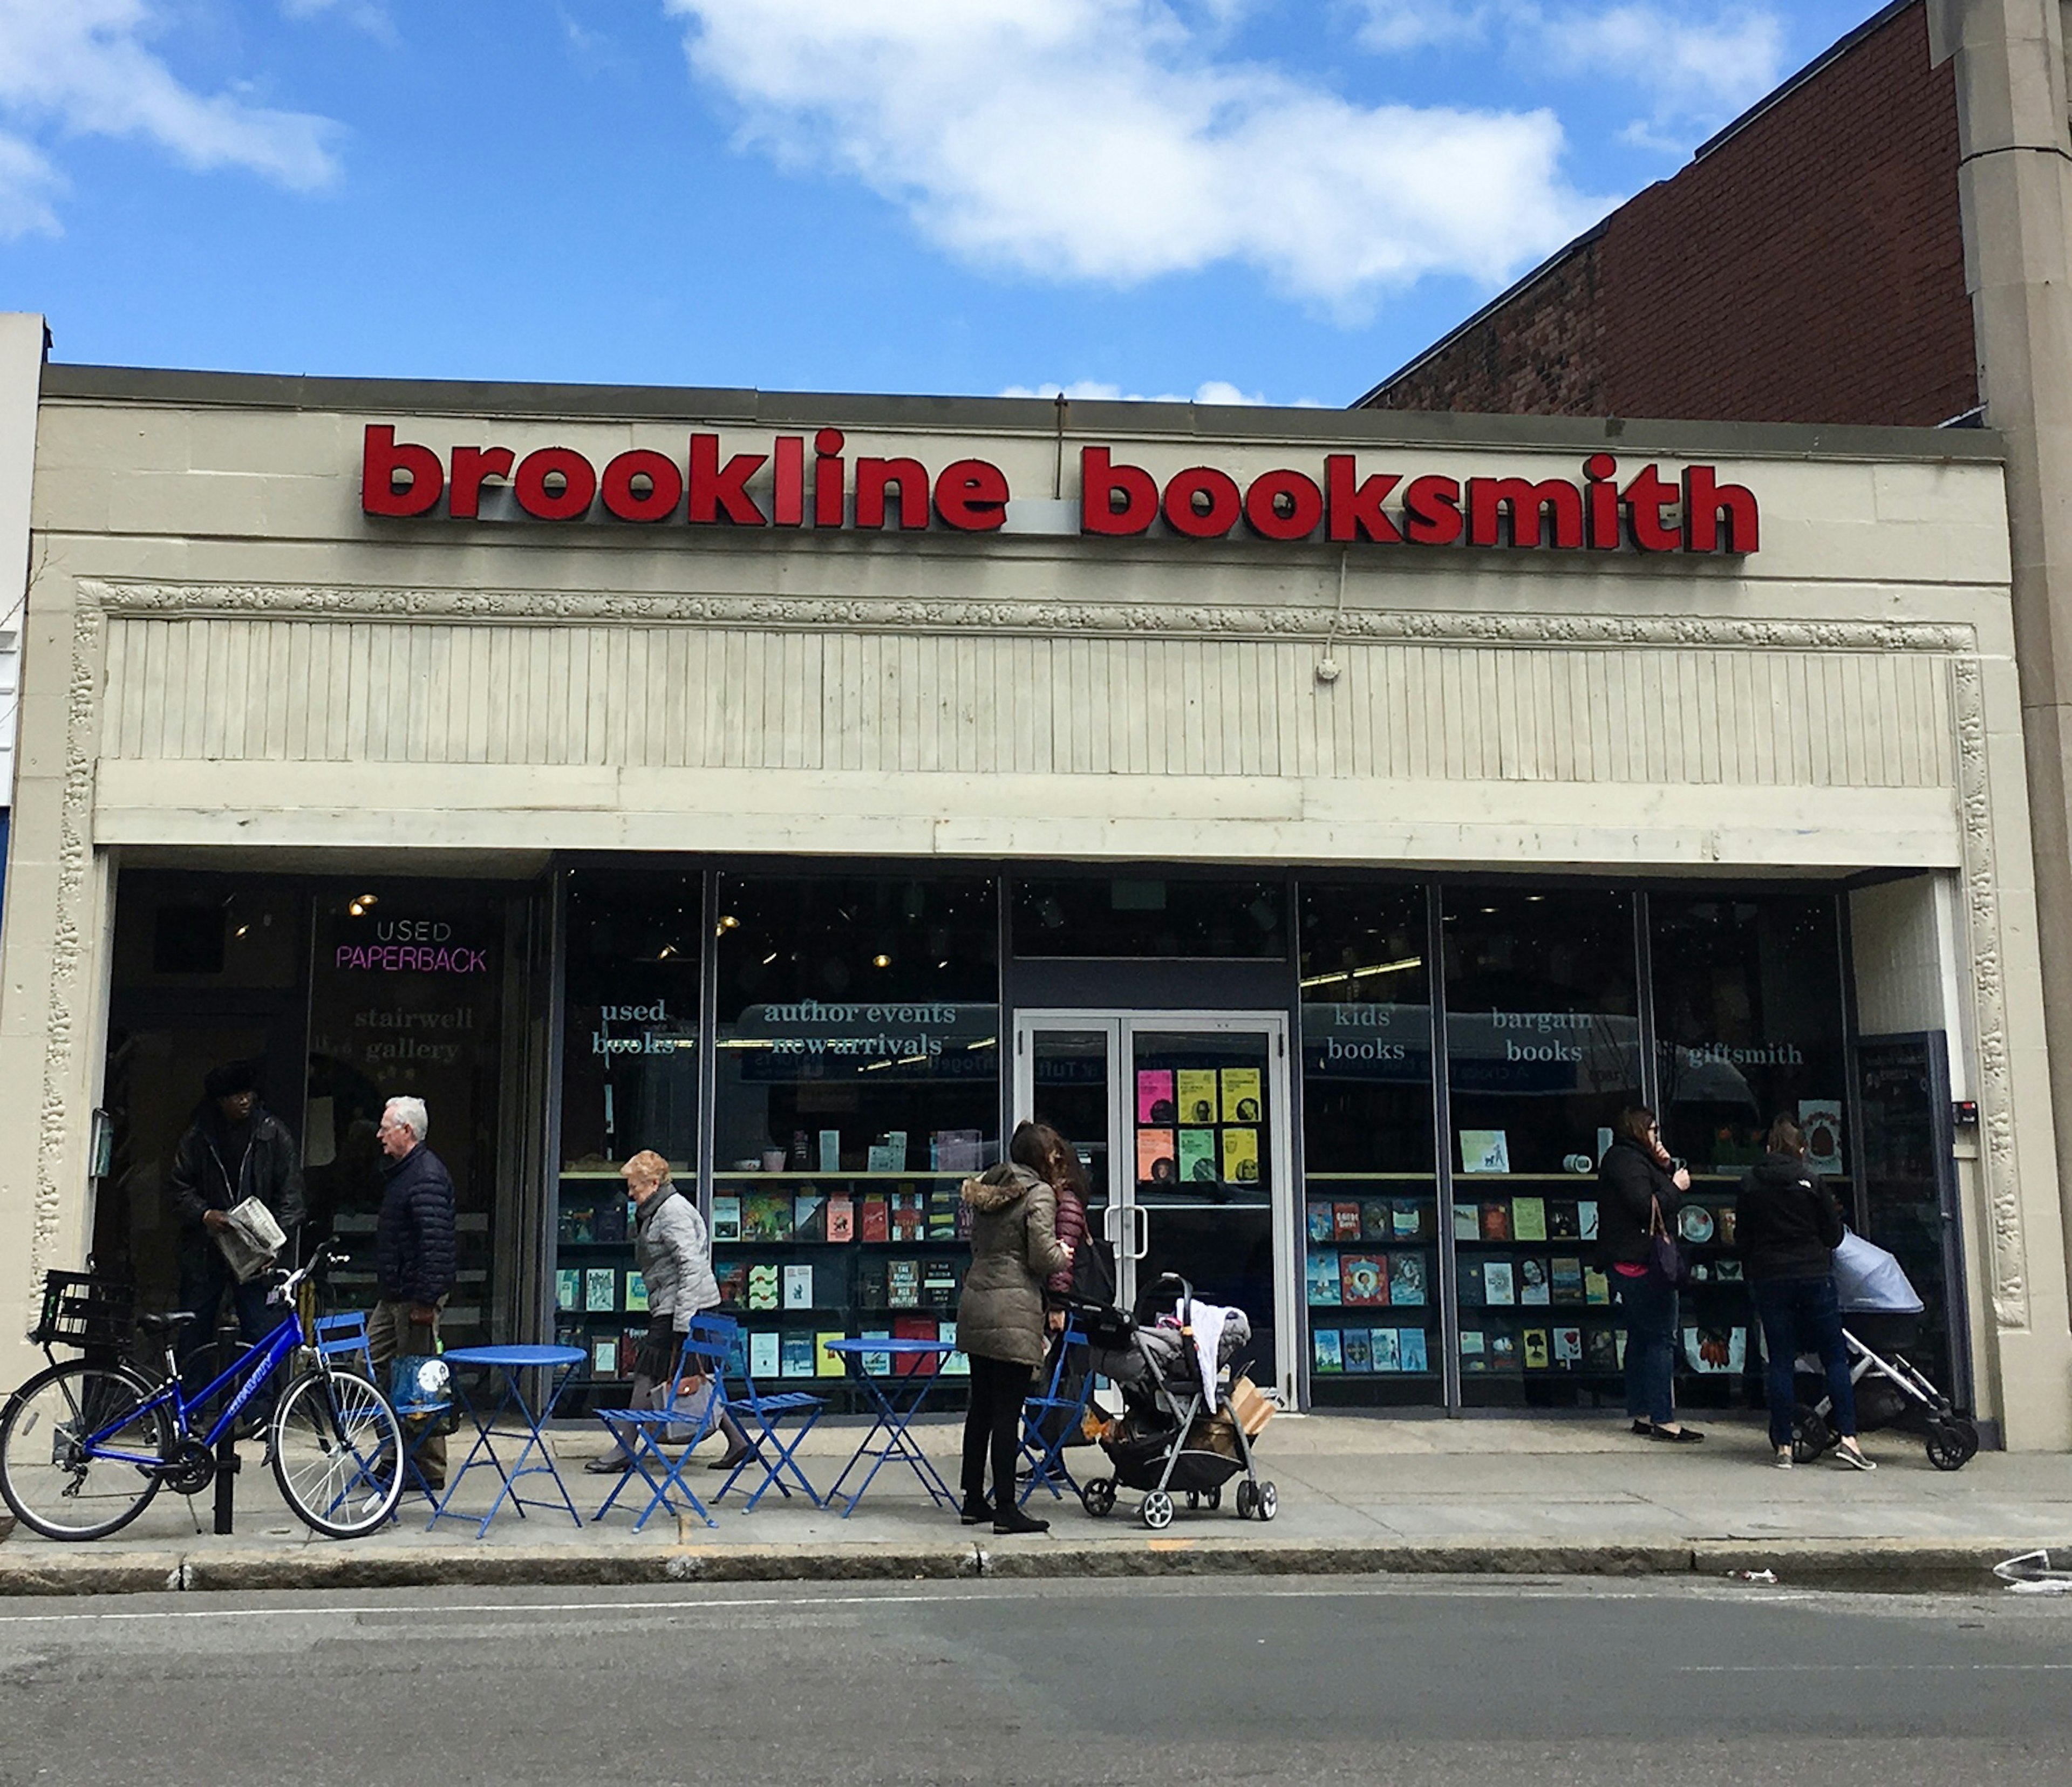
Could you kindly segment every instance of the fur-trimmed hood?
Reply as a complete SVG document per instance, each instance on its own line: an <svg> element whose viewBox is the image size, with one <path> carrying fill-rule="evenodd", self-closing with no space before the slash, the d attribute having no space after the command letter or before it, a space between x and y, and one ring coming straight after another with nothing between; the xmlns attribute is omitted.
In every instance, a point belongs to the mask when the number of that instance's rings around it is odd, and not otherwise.
<svg viewBox="0 0 2072 1787"><path fill-rule="evenodd" d="M1003 1163L987 1169L980 1177L964 1181L961 1194L964 1201L978 1212L995 1213L1007 1209L1042 1181L1031 1170L1012 1163Z"/></svg>

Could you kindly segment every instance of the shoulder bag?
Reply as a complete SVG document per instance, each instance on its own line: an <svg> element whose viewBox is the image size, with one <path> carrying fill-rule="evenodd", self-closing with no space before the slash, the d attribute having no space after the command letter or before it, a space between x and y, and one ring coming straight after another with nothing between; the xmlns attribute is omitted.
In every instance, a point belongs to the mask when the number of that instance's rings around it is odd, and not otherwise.
<svg viewBox="0 0 2072 1787"><path fill-rule="evenodd" d="M1650 1267L1654 1274L1671 1287L1680 1286L1686 1279L1686 1267L1679 1243L1663 1218L1658 1197L1651 1196L1649 1232L1651 1244Z"/></svg>

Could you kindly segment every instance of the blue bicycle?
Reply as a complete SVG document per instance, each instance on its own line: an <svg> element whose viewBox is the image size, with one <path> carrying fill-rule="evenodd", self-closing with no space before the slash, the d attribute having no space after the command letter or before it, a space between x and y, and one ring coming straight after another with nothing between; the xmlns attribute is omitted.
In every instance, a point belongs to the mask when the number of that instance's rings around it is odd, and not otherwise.
<svg viewBox="0 0 2072 1787"><path fill-rule="evenodd" d="M322 1249L306 1267L278 1276L270 1300L287 1306L283 1321L204 1390L189 1398L181 1384L174 1354L174 1337L197 1316L190 1311L138 1317L138 1329L165 1340L166 1378L157 1384L130 1364L112 1358L112 1324L93 1308L93 1286L74 1275L54 1275L41 1323L31 1337L53 1363L19 1386L0 1412L0 1494L25 1526L52 1540L79 1541L107 1536L134 1520L162 1488L190 1497L206 1490L216 1473L215 1446L263 1386L299 1357L302 1367L278 1395L268 1429L271 1469L286 1505L311 1529L333 1538L354 1538L376 1530L393 1511L404 1481L405 1442L397 1418L384 1395L365 1378L334 1366L303 1325L298 1292L319 1267L345 1257ZM223 1406L204 1434L196 1434L190 1415L220 1397ZM88 1345L100 1355L58 1363L52 1344ZM72 1280L77 1296L54 1281Z"/></svg>

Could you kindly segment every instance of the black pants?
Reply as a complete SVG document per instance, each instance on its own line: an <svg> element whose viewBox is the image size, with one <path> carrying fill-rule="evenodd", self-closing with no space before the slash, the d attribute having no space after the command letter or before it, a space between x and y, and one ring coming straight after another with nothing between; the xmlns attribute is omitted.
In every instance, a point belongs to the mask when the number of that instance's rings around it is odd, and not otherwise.
<svg viewBox="0 0 2072 1787"><path fill-rule="evenodd" d="M964 1436L962 1486L968 1503L984 1499L987 1452L990 1448L995 1507L1003 1511L1014 1506L1022 1411L1030 1386L1033 1369L1026 1365L973 1355L971 1358L971 1395Z"/></svg>

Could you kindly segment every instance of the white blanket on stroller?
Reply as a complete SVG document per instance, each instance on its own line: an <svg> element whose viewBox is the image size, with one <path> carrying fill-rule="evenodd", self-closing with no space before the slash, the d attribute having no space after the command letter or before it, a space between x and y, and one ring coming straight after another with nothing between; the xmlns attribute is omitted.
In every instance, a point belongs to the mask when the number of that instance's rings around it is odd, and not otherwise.
<svg viewBox="0 0 2072 1787"><path fill-rule="evenodd" d="M1179 1312L1183 1324L1191 1329L1198 1370L1207 1403L1212 1409L1217 1400L1217 1383L1223 1336L1234 1319L1245 1323L1242 1312L1228 1307L1212 1305L1190 1298Z"/></svg>

